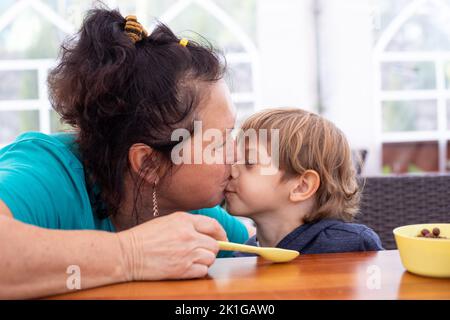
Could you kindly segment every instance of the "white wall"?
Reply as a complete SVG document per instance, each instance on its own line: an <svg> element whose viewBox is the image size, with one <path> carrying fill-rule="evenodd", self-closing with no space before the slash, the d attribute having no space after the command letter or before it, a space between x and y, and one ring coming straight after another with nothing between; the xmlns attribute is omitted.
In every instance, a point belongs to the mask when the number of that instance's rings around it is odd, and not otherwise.
<svg viewBox="0 0 450 320"><path fill-rule="evenodd" d="M314 17L314 0L257 0L257 28L258 32L257 43L260 54L261 76L261 107L280 107L284 106L299 107L310 110L316 110L317 102L317 76L315 22Z"/></svg>
<svg viewBox="0 0 450 320"><path fill-rule="evenodd" d="M320 87L320 101L324 110L324 115L331 120L345 132L353 148L367 148L369 152L364 174L375 174L379 172L379 159L376 141L376 114L373 102L372 59L373 40L372 36L374 16L370 6L370 0L347 0L343 1L329 0L319 0L318 5L318 39Z"/></svg>

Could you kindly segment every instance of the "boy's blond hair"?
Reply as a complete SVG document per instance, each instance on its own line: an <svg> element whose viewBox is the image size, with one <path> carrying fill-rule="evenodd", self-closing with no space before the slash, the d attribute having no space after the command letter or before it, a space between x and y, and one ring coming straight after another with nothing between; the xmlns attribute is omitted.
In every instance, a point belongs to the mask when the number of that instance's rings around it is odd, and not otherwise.
<svg viewBox="0 0 450 320"><path fill-rule="evenodd" d="M279 167L285 172L283 179L302 174L308 169L316 171L320 177L320 186L316 194L316 202L313 212L304 218L305 223L325 218L335 218L350 222L358 211L360 192L356 177L356 172L352 160L351 151L347 139L341 130L336 127L333 123L318 115L301 109L284 109L270 109L254 114L245 121L242 126L243 131L250 129L266 129L269 133L271 129L279 129Z"/></svg>

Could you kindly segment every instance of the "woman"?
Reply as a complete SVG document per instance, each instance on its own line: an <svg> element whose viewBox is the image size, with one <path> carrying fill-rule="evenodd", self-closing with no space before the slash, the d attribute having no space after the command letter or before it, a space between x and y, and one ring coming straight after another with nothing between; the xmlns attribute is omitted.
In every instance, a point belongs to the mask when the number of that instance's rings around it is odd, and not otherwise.
<svg viewBox="0 0 450 320"><path fill-rule="evenodd" d="M170 152L178 142L171 141L171 132L181 128L192 132L194 120L202 121L203 129L214 128L225 132L234 126L235 114L228 89L222 78L224 69L217 55L210 49L177 37L164 25L159 25L149 36L133 15L125 18L117 11L96 9L89 12L76 39L63 46L60 64L49 75L50 97L55 109L65 121L76 129L74 134L45 135L40 133L25 133L0 151L0 298L21 298L43 296L69 291L66 285L68 266L79 266L82 289L126 281L194 278L205 276L219 250L216 240L247 241L248 233L244 225L217 206L223 200L223 192L230 175L229 166L222 164L173 165ZM215 152L223 151L224 145L216 145ZM192 139L181 143L192 143Z"/></svg>

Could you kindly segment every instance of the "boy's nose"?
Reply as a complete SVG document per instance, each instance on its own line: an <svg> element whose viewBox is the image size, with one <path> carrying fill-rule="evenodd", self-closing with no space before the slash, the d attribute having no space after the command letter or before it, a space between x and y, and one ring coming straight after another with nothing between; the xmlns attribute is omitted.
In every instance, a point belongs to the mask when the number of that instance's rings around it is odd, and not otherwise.
<svg viewBox="0 0 450 320"><path fill-rule="evenodd" d="M226 163L229 164L233 164L237 161L236 152L237 154L236 144L234 139L228 139L226 145Z"/></svg>
<svg viewBox="0 0 450 320"><path fill-rule="evenodd" d="M231 175L232 179L234 179L238 178L239 174L239 171L236 164L232 164L231 167Z"/></svg>

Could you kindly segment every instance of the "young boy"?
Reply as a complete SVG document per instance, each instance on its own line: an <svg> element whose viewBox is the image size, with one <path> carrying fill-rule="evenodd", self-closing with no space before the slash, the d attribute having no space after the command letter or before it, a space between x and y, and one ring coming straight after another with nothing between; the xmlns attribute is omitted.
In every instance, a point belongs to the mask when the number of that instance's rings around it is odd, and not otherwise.
<svg viewBox="0 0 450 320"><path fill-rule="evenodd" d="M248 245L275 247L296 250L304 254L379 250L383 250L380 239L374 231L364 225L351 223L358 210L360 194L349 146L345 136L335 125L318 115L299 109L272 109L255 114L245 121L238 137L238 162L232 166L231 179L226 189L226 199L227 209L231 214L251 218L256 224L258 234L247 241ZM267 143L260 136L265 130L268 135ZM251 139L251 130L257 133L258 139ZM235 256L243 256L247 254L236 253Z"/></svg>

